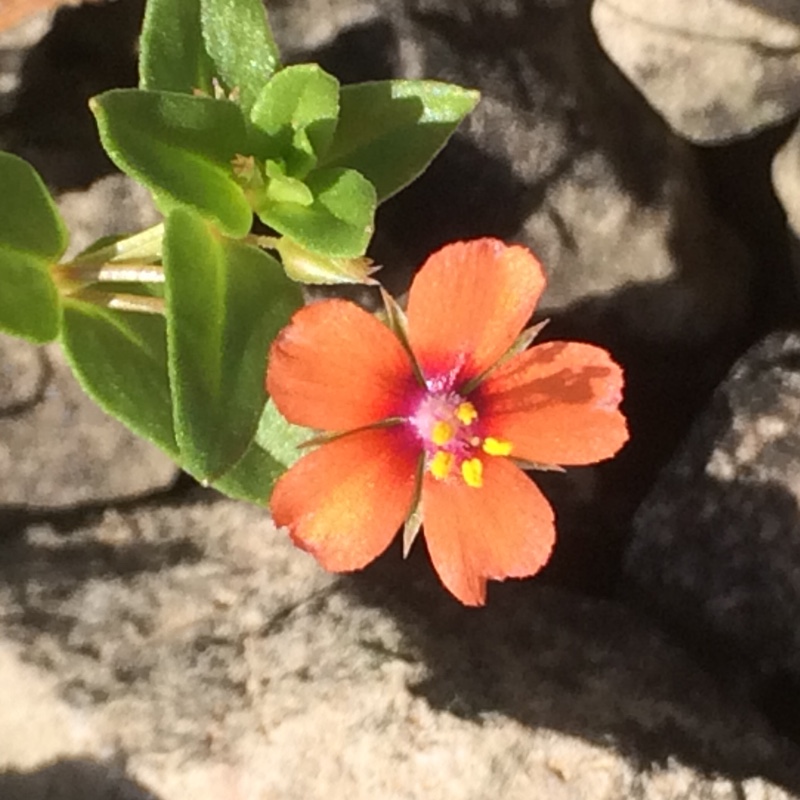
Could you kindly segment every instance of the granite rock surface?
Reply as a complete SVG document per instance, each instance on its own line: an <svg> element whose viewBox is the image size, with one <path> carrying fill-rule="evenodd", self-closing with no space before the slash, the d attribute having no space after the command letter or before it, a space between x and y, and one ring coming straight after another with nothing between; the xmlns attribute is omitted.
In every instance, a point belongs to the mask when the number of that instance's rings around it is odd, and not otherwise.
<svg viewBox="0 0 800 800"><path fill-rule="evenodd" d="M742 237L710 186L705 156L678 136L611 62L594 33L587 0L404 0L269 0L276 34L290 61L318 59L345 82L396 76L439 78L482 89L482 103L421 181L381 209L374 251L389 287L401 291L427 252L453 238L489 235L525 242L538 252L551 274L542 312L554 318L547 333L606 344L626 368L633 443L620 459L597 469L540 477L559 514L558 567L534 581L493 586L486 610L459 608L434 579L421 541L406 563L396 547L359 576L330 576L273 528L265 512L192 486L160 453L126 433L82 396L58 352L0 339L0 744L0 797L15 800L251 800L335 798L481 798L786 800L800 797L800 734L784 721L794 715L796 478L793 430L797 335L769 339L738 366L694 434L651 493L651 479L729 363L774 316L769 295L754 290L764 278L763 241L776 237L760 213L741 213L758 235ZM143 4L121 0L60 13L6 34L0 43L0 145L31 160L57 195L78 249L97 236L145 227L157 219L145 194L115 174L97 142L86 99L105 88L135 84L135 34ZM742 92L753 131L795 111L787 97L796 21L779 0L737 3L716 0L719 8L760 16L745 50L774 49L776 100ZM631 512L646 493L625 567L628 605L613 599ZM759 170L742 157L722 164L735 203L742 170ZM769 201L768 167L748 185ZM721 26L719 38L736 38L739 28ZM775 281L789 264L775 259Z"/></svg>

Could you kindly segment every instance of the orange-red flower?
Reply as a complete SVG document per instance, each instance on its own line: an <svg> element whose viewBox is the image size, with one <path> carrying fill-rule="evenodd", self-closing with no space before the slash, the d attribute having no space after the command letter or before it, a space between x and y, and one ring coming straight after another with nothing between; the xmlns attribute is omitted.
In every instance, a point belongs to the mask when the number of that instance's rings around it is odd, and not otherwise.
<svg viewBox="0 0 800 800"><path fill-rule="evenodd" d="M620 409L622 372L602 348L576 342L549 342L505 358L535 308L546 281L540 264L527 249L488 238L451 244L431 256L416 275L409 293L406 343L371 314L344 300L325 300L300 309L275 341L270 352L267 387L279 410L293 423L329 432L347 432L301 458L276 484L270 505L276 524L287 527L295 543L312 553L330 571L351 571L365 566L385 550L418 503L430 558L443 584L466 605L483 605L487 580L531 576L547 562L556 535L551 505L515 461L555 465L586 465L612 456L628 440L625 420Z"/></svg>

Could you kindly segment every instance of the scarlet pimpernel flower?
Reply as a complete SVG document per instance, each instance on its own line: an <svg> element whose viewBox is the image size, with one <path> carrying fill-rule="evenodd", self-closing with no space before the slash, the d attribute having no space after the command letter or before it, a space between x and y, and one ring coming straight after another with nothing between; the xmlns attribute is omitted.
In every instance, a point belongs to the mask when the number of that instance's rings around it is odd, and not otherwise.
<svg viewBox="0 0 800 800"><path fill-rule="evenodd" d="M299 310L274 342L269 357L267 388L278 408L291 422L330 433L319 448L303 456L277 483L269 504L276 524L287 527L294 542L311 553L330 571L359 570L384 551L405 522L404 542L407 550L422 524L430 559L445 587L467 606L485 604L487 580L531 576L547 562L555 540L554 514L548 502L520 465L583 465L612 457L629 437L619 405L622 395L622 371L603 348L576 342L550 342L523 349L533 338L522 331L544 289L545 278L539 262L528 249L487 238L449 244L428 258L411 285L405 323L392 329L353 303L337 299L320 301Z"/></svg>

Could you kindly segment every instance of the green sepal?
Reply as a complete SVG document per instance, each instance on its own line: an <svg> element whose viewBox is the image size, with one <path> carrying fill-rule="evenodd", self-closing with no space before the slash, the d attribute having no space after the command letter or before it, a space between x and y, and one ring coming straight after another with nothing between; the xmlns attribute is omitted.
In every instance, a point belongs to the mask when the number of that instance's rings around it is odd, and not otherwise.
<svg viewBox="0 0 800 800"><path fill-rule="evenodd" d="M133 431L154 443L177 461L179 455L172 421L172 407L167 365L166 330L164 317L159 316L116 311L72 298L65 298L61 342L74 373L84 389L105 411L125 424Z"/></svg>
<svg viewBox="0 0 800 800"><path fill-rule="evenodd" d="M288 176L277 162L269 160L265 166L265 175L266 181L263 191L264 195L262 203L294 203L304 206L310 206L315 201L312 192L301 180Z"/></svg>
<svg viewBox="0 0 800 800"><path fill-rule="evenodd" d="M314 201L310 206L296 203L272 203L267 201L256 207L256 212L261 220L275 230L295 241L308 250L325 256L350 258L363 255L371 238L374 227L374 215L377 202L373 185L356 171L348 169L327 169L313 171L304 182L313 194Z"/></svg>
<svg viewBox="0 0 800 800"><path fill-rule="evenodd" d="M248 234L252 222L252 211L243 190L234 177L232 166L233 158L247 151L247 135L244 117L239 107L228 101L164 91L113 90L93 98L90 105L96 117L103 145L116 165L151 190L162 212L167 213L177 206L189 206L212 221L226 234L237 238Z"/></svg>
<svg viewBox="0 0 800 800"><path fill-rule="evenodd" d="M245 500L261 505L267 504L276 481L291 465L310 449L299 447L313 435L314 431L288 422L280 413L271 398L265 406L259 422L255 438L242 459L229 472L211 484L218 490L233 498Z"/></svg>
<svg viewBox="0 0 800 800"><path fill-rule="evenodd" d="M312 438L317 432L311 429L290 423L280 412L272 399L269 399L262 414L256 434L255 441L281 464L287 468L293 465L296 461L311 449L301 447Z"/></svg>
<svg viewBox="0 0 800 800"><path fill-rule="evenodd" d="M191 473L210 482L221 476L243 457L255 435L267 396L264 387L267 353L270 343L302 302L301 290L285 274L277 260L255 247L219 236L209 224L188 209L175 209L166 220L164 243L169 370L172 389L175 428L182 461Z"/></svg>
<svg viewBox="0 0 800 800"><path fill-rule="evenodd" d="M333 139L339 112L339 82L315 64L305 64L283 68L263 88L251 112L251 122L270 138L272 152L280 153L287 166L287 174L302 178L327 152Z"/></svg>
<svg viewBox="0 0 800 800"><path fill-rule="evenodd" d="M265 84L280 66L280 55L273 36L262 0L201 0L201 26L206 50L214 64L216 76L225 90L235 96L245 111L249 111Z"/></svg>
<svg viewBox="0 0 800 800"><path fill-rule="evenodd" d="M25 161L11 154L0 152L0 330L41 344L57 337L60 325L61 313L58 291L50 271L53 264L58 261L66 248L69 239L66 228L52 198L37 172Z"/></svg>
<svg viewBox="0 0 800 800"><path fill-rule="evenodd" d="M447 141L463 118L474 108L479 99L479 92L435 81L409 80L392 80L342 86L340 93L340 114L333 142L319 165L355 168L374 184L380 203L407 185L423 172Z"/></svg>
<svg viewBox="0 0 800 800"><path fill-rule="evenodd" d="M140 88L188 93L199 92L210 96L214 94L213 79L215 72L213 63L206 50L202 33L200 0L148 0L146 7L140 41L140 55L139 64Z"/></svg>

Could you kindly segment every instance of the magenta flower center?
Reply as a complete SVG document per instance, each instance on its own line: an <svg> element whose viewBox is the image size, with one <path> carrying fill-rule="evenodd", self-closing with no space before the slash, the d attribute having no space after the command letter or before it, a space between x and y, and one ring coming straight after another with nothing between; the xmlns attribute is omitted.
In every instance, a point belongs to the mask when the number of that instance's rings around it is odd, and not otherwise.
<svg viewBox="0 0 800 800"><path fill-rule="evenodd" d="M483 438L479 435L479 414L474 405L458 393L451 391L433 391L425 394L409 420L423 448L425 457L425 469L438 480L445 480L458 475L469 487L478 488L483 484L483 463L479 455L480 451L490 455L509 455L512 448L511 443L491 437Z"/></svg>

